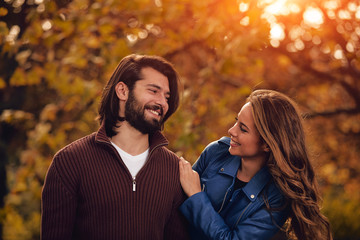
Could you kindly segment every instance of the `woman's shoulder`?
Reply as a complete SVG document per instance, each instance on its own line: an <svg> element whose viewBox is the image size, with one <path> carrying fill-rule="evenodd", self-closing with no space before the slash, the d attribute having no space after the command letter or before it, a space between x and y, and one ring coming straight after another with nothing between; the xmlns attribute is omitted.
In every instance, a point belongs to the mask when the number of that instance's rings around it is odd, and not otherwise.
<svg viewBox="0 0 360 240"><path fill-rule="evenodd" d="M204 150L197 161L194 166L195 170L199 170L207 168L210 164L212 167L210 168L214 169L218 168L230 161L232 161L232 157L229 152L230 140L228 137L224 137L216 141L211 142Z"/></svg>
<svg viewBox="0 0 360 240"><path fill-rule="evenodd" d="M230 138L228 137L223 137L219 139L208 144L204 150L204 152L212 153L227 152L229 148L230 144Z"/></svg>
<svg viewBox="0 0 360 240"><path fill-rule="evenodd" d="M207 162L209 161L213 161L217 159L223 159L225 156L230 154L228 150L230 145L230 138L226 137L223 137L218 140L212 142L207 145L201 154L200 159L202 159Z"/></svg>

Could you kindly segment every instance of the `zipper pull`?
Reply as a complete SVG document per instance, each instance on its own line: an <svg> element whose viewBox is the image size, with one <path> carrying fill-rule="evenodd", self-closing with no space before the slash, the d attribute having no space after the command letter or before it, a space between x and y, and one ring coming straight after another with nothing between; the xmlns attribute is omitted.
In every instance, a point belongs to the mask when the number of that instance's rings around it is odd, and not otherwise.
<svg viewBox="0 0 360 240"><path fill-rule="evenodd" d="M136 190L136 184L135 177L133 177L133 192L137 191Z"/></svg>

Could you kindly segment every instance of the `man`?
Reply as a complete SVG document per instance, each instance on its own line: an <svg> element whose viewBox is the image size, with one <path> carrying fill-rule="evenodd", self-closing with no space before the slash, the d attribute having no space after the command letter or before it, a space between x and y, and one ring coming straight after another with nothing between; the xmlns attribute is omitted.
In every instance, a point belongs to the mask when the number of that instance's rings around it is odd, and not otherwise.
<svg viewBox="0 0 360 240"><path fill-rule="evenodd" d="M177 207L184 201L185 197L179 181L178 157L165 147L168 143L164 136L160 133L164 123L176 110L179 103L178 76L171 64L162 58L154 56L131 55L122 59L104 89L99 109L100 128L97 132L75 141L61 150L55 155L46 177L42 195L42 223L41 236L43 240L70 239L117 239L188 239L184 220Z"/></svg>

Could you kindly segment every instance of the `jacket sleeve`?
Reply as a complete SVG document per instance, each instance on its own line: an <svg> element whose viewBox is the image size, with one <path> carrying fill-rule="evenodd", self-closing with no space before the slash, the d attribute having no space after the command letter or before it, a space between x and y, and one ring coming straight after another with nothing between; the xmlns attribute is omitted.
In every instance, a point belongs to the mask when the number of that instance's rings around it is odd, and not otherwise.
<svg viewBox="0 0 360 240"><path fill-rule="evenodd" d="M223 240L237 239L242 240L248 239L255 240L260 240L269 239L279 230L278 226L282 226L285 220L284 216L284 212L275 212L270 215L265 209L261 209L245 219L245 220L241 222L233 229L228 226L223 219L214 209L206 193L203 191L192 196L186 200L180 209L191 225L193 225L197 231L201 231L203 235L210 239ZM277 221L279 225L273 223L273 218Z"/></svg>
<svg viewBox="0 0 360 240"><path fill-rule="evenodd" d="M42 213L41 220L41 240L50 240L71 239L74 226L77 203L76 195L73 187L69 187L69 181L64 180L65 173L62 173L62 168L57 165L57 157L55 157L48 170L42 192L42 196L41 209Z"/></svg>
<svg viewBox="0 0 360 240"><path fill-rule="evenodd" d="M205 149L201 154L197 160L193 165L192 167L197 173L198 171L199 176L201 176L205 169L206 169L207 165L205 161L207 153L207 152Z"/></svg>
<svg viewBox="0 0 360 240"><path fill-rule="evenodd" d="M220 141L215 141L208 144L192 167L199 175L201 177L206 170L208 166L215 162L218 159L222 159L224 156L229 154L228 150L229 146L223 143L220 143Z"/></svg>
<svg viewBox="0 0 360 240"><path fill-rule="evenodd" d="M198 171L199 176L203 176L202 175L206 169L209 164L209 161L214 158L212 158L207 156L211 156L213 157L213 154L216 154L217 147L217 143L216 142L212 142L205 148L197 160L193 165L192 167L197 173Z"/></svg>

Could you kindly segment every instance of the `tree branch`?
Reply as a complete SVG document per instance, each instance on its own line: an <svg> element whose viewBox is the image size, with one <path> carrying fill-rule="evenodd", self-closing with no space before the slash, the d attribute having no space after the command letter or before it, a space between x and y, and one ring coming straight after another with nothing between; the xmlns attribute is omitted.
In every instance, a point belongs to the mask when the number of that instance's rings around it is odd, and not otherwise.
<svg viewBox="0 0 360 240"><path fill-rule="evenodd" d="M344 109L338 109L329 111L317 112L310 112L302 114L302 116L306 119L311 119L317 117L323 116L324 117L332 117L341 114L353 115L360 114L360 108L358 107L354 108Z"/></svg>

